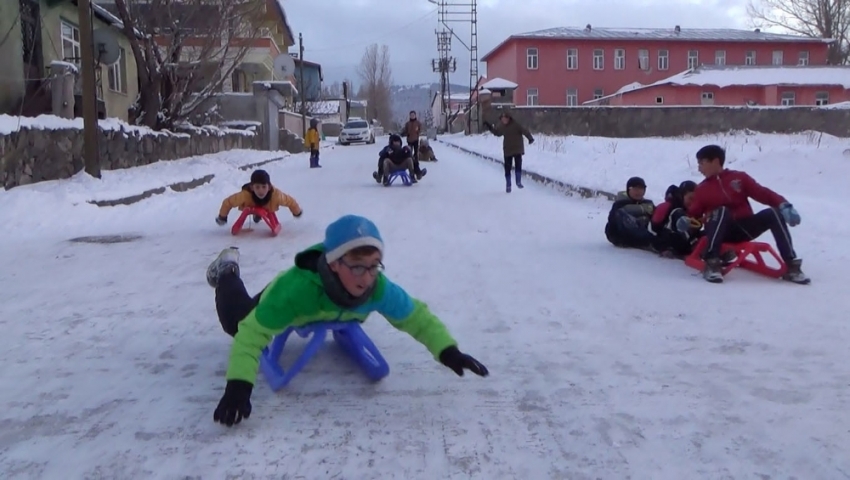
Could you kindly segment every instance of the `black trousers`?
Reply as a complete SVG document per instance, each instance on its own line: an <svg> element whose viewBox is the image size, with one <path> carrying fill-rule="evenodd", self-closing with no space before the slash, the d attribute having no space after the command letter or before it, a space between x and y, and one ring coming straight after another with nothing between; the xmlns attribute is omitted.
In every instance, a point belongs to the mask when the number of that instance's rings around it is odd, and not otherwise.
<svg viewBox="0 0 850 480"><path fill-rule="evenodd" d="M703 254L704 258L719 258L722 243L726 242L735 243L754 240L770 229L773 236L780 256L786 261L796 259L796 255L789 230L784 218L776 208L766 208L751 216L734 220L728 207L721 207L711 212L705 226L705 235L708 240L707 248Z"/></svg>
<svg viewBox="0 0 850 480"><path fill-rule="evenodd" d="M416 141L412 141L408 140L408 145L412 151L414 167L414 173L418 175L422 172L421 171L419 161L419 143L418 138Z"/></svg>
<svg viewBox="0 0 850 480"><path fill-rule="evenodd" d="M505 176L509 178L511 171L512 167L515 163L515 168L517 175L521 175L522 169L522 155L515 155L511 156L504 156L504 164Z"/></svg>
<svg viewBox="0 0 850 480"><path fill-rule="evenodd" d="M216 309L222 328L228 335L233 336L237 333L238 325L253 309L258 303L262 291L252 298L248 293L241 278L234 273L229 272L222 275L219 279L218 284L215 290L215 297Z"/></svg>

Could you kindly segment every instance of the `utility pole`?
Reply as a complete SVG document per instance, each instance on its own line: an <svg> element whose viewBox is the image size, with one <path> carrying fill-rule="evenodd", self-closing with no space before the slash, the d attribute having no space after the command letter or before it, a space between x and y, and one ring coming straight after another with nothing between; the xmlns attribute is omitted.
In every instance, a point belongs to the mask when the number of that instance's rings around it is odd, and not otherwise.
<svg viewBox="0 0 850 480"><path fill-rule="evenodd" d="M302 118L302 139L306 138L306 133L307 129L306 124L306 103L305 101L306 95L304 83L304 71L305 67L304 62L304 54L303 37L301 33L299 33L299 53L300 67L299 71L300 75L299 87L301 102L300 111Z"/></svg>
<svg viewBox="0 0 850 480"><path fill-rule="evenodd" d="M432 71L440 74L440 85L441 107L443 114L442 125L446 133L449 133L450 94L449 81L449 73L456 71L456 60L450 56L452 34L445 27L441 30L435 30L437 37L438 59L432 59Z"/></svg>
<svg viewBox="0 0 850 480"><path fill-rule="evenodd" d="M446 31L463 45L470 53L469 88L469 106L467 110L467 128L471 133L475 133L472 128L474 124L478 131L479 113L480 105L473 105L473 99L477 99L476 89L478 82L478 39L477 16L477 0L427 0L438 6L438 22ZM470 29L470 37L468 45L459 37L449 25L450 23L459 24L468 24Z"/></svg>
<svg viewBox="0 0 850 480"><path fill-rule="evenodd" d="M101 178L100 162L98 156L98 135L96 85L91 11L90 0L78 0L78 10L81 51L83 119L84 123L84 147L83 152L85 172L96 178Z"/></svg>

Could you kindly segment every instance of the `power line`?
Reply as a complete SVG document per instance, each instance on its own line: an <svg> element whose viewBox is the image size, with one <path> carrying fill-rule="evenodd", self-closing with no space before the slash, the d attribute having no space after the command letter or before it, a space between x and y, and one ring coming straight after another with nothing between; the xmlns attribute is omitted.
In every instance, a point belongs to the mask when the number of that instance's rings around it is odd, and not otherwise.
<svg viewBox="0 0 850 480"><path fill-rule="evenodd" d="M412 25L433 16L437 13L438 9L433 9L424 15L416 19L393 30L382 32L382 35L378 37L374 37L370 40L357 43L351 43L349 42L332 47L324 47L316 49L307 49L306 51L312 53L326 51L330 51L360 46L367 46L380 39L386 38L388 35L393 34L406 29Z"/></svg>

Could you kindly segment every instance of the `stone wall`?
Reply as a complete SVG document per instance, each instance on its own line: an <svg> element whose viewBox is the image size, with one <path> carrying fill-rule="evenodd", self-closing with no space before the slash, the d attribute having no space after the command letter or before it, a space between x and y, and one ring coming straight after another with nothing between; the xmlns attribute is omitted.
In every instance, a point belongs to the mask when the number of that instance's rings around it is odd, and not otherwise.
<svg viewBox="0 0 850 480"><path fill-rule="evenodd" d="M261 149L262 138L259 132L230 130L214 128L194 128L190 131L181 133L155 132L119 124L116 128L100 127L98 139L100 164L103 171L141 166L164 160L173 160L196 155L210 154L233 149ZM83 130L79 128L44 129L37 126L22 125L19 129L9 134L0 134L0 182L6 189L41 181L68 178L83 169Z"/></svg>
<svg viewBox="0 0 850 480"><path fill-rule="evenodd" d="M599 136L621 138L652 137L669 137L720 133L736 130L749 130L767 133L795 133L810 130L818 131L841 137L850 137L850 109L805 107L763 108L699 106L693 107L523 107L510 108L514 117L533 132L557 135ZM494 105L485 111L482 119L495 123L501 109Z"/></svg>

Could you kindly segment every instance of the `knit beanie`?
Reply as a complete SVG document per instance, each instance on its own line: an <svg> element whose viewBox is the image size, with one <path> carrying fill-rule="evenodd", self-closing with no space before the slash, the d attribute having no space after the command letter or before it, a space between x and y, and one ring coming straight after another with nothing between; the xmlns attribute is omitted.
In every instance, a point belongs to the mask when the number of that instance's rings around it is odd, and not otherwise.
<svg viewBox="0 0 850 480"><path fill-rule="evenodd" d="M371 246L377 248L383 255L384 245L379 230L373 222L363 217L354 215L346 215L331 223L326 229L323 243L326 258L328 263L338 260L348 252L358 247Z"/></svg>
<svg viewBox="0 0 850 480"><path fill-rule="evenodd" d="M259 169L253 172L251 176L250 183L255 184L261 184L268 185L271 183L269 174L264 170Z"/></svg>

